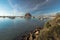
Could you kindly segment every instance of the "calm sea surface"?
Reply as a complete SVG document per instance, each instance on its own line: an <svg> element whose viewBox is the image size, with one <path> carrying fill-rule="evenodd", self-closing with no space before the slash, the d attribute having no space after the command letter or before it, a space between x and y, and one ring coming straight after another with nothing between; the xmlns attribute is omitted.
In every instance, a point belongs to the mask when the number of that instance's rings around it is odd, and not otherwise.
<svg viewBox="0 0 60 40"><path fill-rule="evenodd" d="M14 38L22 33L30 31L34 29L35 28L37 27L35 26L43 27L44 23L48 20L46 19L42 20L44 21L37 19L31 19L19 18L14 19L4 18L0 18L0 40L13 40L13 38Z"/></svg>

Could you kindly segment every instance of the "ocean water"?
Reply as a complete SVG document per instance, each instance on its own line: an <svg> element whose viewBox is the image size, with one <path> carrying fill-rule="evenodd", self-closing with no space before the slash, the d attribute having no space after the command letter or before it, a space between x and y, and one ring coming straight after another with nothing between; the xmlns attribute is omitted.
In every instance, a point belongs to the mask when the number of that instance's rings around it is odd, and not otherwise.
<svg viewBox="0 0 60 40"><path fill-rule="evenodd" d="M35 26L43 27L44 23L48 20L47 19L43 20L44 21L37 19L34 18L32 19L19 18L12 19L6 18L0 18L0 40L12 40L19 35L25 32L27 32L33 30L35 28L37 27Z"/></svg>

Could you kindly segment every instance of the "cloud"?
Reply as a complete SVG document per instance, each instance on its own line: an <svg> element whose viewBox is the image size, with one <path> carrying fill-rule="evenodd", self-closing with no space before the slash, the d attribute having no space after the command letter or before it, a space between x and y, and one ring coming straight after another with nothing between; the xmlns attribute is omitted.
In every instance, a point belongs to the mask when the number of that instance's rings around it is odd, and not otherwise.
<svg viewBox="0 0 60 40"><path fill-rule="evenodd" d="M29 7L25 9L24 8L25 6L23 3L24 7L21 8L20 6L21 5L17 3L13 5L12 0L8 0L9 3L13 9L11 10L14 12L11 12L18 15L19 14L23 15L25 13L20 11L22 9L23 9L25 10L22 11L29 12L34 12L36 10L41 9L41 7L49 2L49 0L45 0L42 2L36 4L36 2L34 6L32 6L32 3L31 5L32 7L28 6L30 4L27 5L26 3L26 5ZM36 12L36 13L40 13L41 11L40 12ZM19 10L18 11L18 9L19 9Z"/></svg>
<svg viewBox="0 0 60 40"><path fill-rule="evenodd" d="M11 12L15 15L18 16L24 16L24 12L21 12L15 9Z"/></svg>
<svg viewBox="0 0 60 40"><path fill-rule="evenodd" d="M33 8L32 9L33 11L38 9L38 7L40 7L46 4L49 0L45 0L44 2L38 4Z"/></svg>
<svg viewBox="0 0 60 40"><path fill-rule="evenodd" d="M8 0L9 3L12 8L14 8L14 7L11 2L13 0Z"/></svg>
<svg viewBox="0 0 60 40"><path fill-rule="evenodd" d="M12 8L12 9L11 13L15 16L23 16L24 13L19 11L19 9L18 11L19 7L18 4L13 5L12 0L8 0L9 3Z"/></svg>
<svg viewBox="0 0 60 40"><path fill-rule="evenodd" d="M0 10L0 16L11 16L10 11L4 10Z"/></svg>
<svg viewBox="0 0 60 40"><path fill-rule="evenodd" d="M44 2L41 3L41 2L40 3L36 3L34 4L35 6L33 6L33 4L31 3L35 1L32 0L32 2L30 1L30 2L27 0L29 3L25 4L25 5L23 3L24 7L22 9L25 7L27 9L23 9L29 12L29 11L33 11L38 9L38 7L40 8L41 6L45 5L49 0L44 0ZM11 2L12 2L12 0L8 0L9 4L11 5L11 7L16 9L21 9L21 8L19 8L20 6L19 6L20 4L17 3L14 5ZM25 6L28 5L27 8ZM30 6L28 4L31 4ZM33 6L33 7L30 7L30 6ZM37 1L37 0L34 0ZM25 1L26 2L26 0ZM18 0L17 0L18 1ZM21 1L21 0L20 0ZM24 2L24 1L23 1Z"/></svg>

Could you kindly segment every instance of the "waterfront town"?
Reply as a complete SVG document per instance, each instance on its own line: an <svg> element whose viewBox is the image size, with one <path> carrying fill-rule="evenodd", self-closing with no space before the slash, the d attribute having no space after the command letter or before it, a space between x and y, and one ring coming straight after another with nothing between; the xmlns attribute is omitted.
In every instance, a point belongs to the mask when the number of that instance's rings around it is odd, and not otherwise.
<svg viewBox="0 0 60 40"><path fill-rule="evenodd" d="M7 18L14 19L19 17L20 18L31 18L29 17L33 18L37 18L42 20L51 18L55 18L55 15L45 15L39 16L35 17L37 16L33 16L29 13L26 13L25 16L0 16L0 18Z"/></svg>

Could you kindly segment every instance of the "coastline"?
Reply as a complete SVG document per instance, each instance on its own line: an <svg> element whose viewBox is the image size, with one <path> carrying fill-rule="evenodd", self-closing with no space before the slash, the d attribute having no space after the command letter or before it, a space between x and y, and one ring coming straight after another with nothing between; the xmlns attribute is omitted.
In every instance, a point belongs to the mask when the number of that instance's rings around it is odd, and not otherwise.
<svg viewBox="0 0 60 40"><path fill-rule="evenodd" d="M39 36L40 30L44 28L41 27L36 27L35 29L29 32L26 32L21 35L17 36L18 37L13 40L30 40L37 39ZM37 38L36 39L36 37L37 37Z"/></svg>

